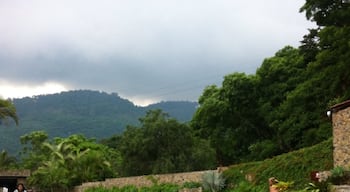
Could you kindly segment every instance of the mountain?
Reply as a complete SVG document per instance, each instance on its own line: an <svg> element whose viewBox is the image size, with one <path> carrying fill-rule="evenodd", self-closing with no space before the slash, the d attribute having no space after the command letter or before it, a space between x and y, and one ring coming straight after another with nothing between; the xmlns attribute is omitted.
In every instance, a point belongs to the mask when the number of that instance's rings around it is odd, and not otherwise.
<svg viewBox="0 0 350 192"><path fill-rule="evenodd" d="M194 102L182 101L162 101L162 102L150 105L145 108L147 110L145 111L157 109L163 109L161 110L167 113L172 117L176 118L178 121L182 122L186 122L192 119L192 117L195 111L198 104L199 103Z"/></svg>
<svg viewBox="0 0 350 192"><path fill-rule="evenodd" d="M170 117L175 118L180 122L186 122L191 120L192 116L196 109L197 103L185 101L165 101L144 107L140 107L127 100L120 97L115 93L110 94L103 92L87 90L75 90L56 94L33 96L35 97L27 97L20 99L14 99L13 102L16 107L19 118L19 126L16 126L10 122L0 125L0 150L5 149L10 153L17 152L20 146L20 136L35 131L42 130L48 133L49 137L66 137L72 134L81 134L87 137L99 139L106 138L123 132L127 125L138 125L138 119L144 116L148 110L155 109L160 109L164 112L169 114Z"/></svg>

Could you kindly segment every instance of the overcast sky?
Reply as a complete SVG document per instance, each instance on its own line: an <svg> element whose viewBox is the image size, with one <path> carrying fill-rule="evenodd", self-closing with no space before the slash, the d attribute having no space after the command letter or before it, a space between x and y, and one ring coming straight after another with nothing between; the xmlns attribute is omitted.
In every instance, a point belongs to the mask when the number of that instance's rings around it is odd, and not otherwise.
<svg viewBox="0 0 350 192"><path fill-rule="evenodd" d="M248 1L228 0L0 0L0 96L5 97L19 97L58 92L68 90L87 89L118 93L122 97L130 100L139 106L158 101L181 100L197 101L205 86L213 84L221 85L224 76L234 72L254 73L265 58L273 56L275 52L287 45L298 46L302 37L313 24L307 21L303 13L298 13L305 0L252 0Z"/></svg>

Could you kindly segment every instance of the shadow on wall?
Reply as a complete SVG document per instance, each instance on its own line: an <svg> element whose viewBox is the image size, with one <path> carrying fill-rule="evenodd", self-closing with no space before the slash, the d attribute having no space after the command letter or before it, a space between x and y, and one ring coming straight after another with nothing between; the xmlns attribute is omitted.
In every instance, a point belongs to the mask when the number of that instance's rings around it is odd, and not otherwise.
<svg viewBox="0 0 350 192"><path fill-rule="evenodd" d="M8 192L11 192L15 190L16 188L17 183L17 179L15 178L1 178L0 176L0 192L6 192L6 188Z"/></svg>

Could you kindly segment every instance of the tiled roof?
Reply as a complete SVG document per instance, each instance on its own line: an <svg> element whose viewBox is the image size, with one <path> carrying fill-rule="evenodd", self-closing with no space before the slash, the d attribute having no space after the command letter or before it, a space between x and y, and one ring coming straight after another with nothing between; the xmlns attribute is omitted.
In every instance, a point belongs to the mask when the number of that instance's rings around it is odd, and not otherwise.
<svg viewBox="0 0 350 192"><path fill-rule="evenodd" d="M350 100L346 100L346 101L339 103L335 105L334 105L330 108L332 112L336 112L339 111L348 107L350 107Z"/></svg>

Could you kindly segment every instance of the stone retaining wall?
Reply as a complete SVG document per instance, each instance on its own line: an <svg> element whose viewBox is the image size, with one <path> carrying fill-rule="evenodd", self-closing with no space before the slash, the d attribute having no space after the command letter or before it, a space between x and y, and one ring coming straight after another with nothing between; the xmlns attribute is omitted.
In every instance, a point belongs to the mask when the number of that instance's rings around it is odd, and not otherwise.
<svg viewBox="0 0 350 192"><path fill-rule="evenodd" d="M350 186L348 185L339 185L337 186L332 186L331 188L331 192L350 192Z"/></svg>
<svg viewBox="0 0 350 192"><path fill-rule="evenodd" d="M153 185L155 180L158 184L163 183L169 183L181 185L187 182L201 182L203 173L207 172L208 171L221 171L227 168L220 168L220 170L212 170L192 172L179 173L169 174L149 175L130 177L116 178L106 179L105 181L97 182L92 182L84 183L81 185L74 188L74 192L84 192L87 188L98 187L112 188L113 187L121 187L129 185L133 185L137 187L149 186ZM198 189L199 191L202 189Z"/></svg>

